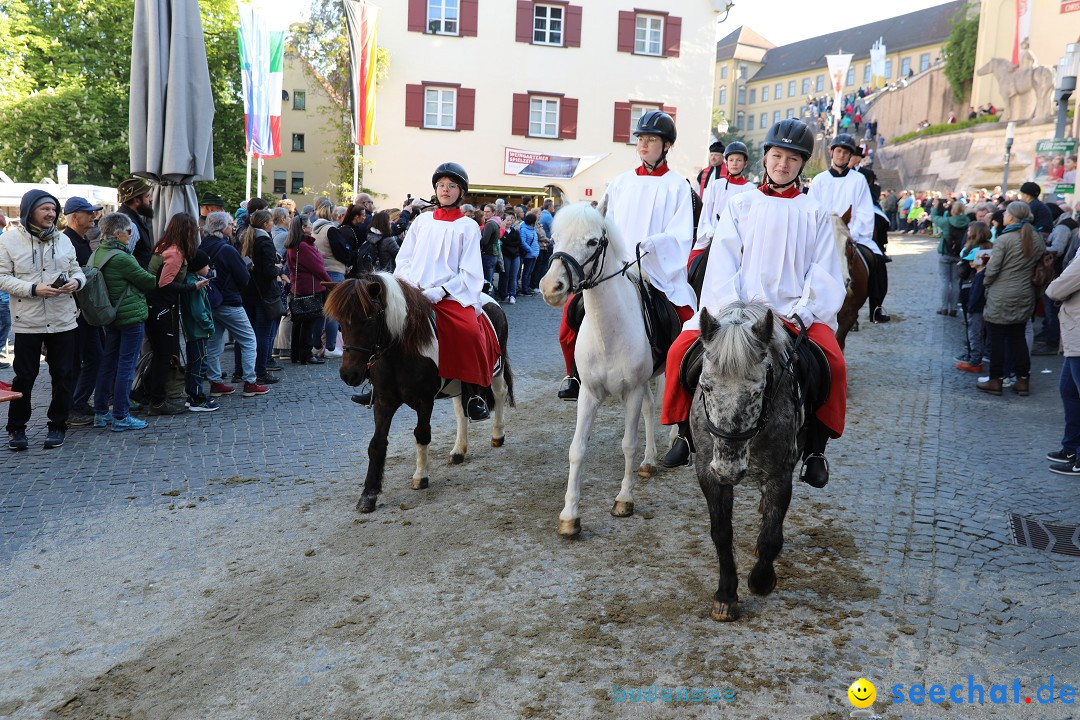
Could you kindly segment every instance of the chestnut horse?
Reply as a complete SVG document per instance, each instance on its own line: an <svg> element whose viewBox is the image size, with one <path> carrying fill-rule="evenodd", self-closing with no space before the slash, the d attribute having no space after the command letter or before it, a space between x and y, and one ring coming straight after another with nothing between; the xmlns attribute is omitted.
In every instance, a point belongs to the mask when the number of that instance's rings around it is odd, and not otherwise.
<svg viewBox="0 0 1080 720"><path fill-rule="evenodd" d="M375 430L368 448L369 463L363 491L356 508L361 512L373 512L381 489L391 422L398 408L406 404L418 414L414 431L417 457L411 488L418 490L428 488L428 447L431 441L430 421L435 399L453 396L457 420L457 438L450 457L450 464L462 464L468 445L467 431L468 421L463 409L457 381L445 382L438 374L438 344L431 305L418 289L383 271L341 281L328 295L324 312L339 322L344 341L340 376L349 386L356 386L366 379L370 380L373 391ZM491 388L494 396L491 445L500 448L504 444L503 412L506 405L514 406L513 378L507 353L508 324L501 307L485 295L484 312L492 322L502 353L501 363L494 375Z"/></svg>
<svg viewBox="0 0 1080 720"><path fill-rule="evenodd" d="M847 333L854 328L857 332L858 313L867 300L869 289L869 269L849 231L850 209L842 218L834 212L830 213L838 250L841 255L841 266L845 271L845 281L847 288L847 294L843 304L837 315L837 330L835 334L840 348L844 350Z"/></svg>

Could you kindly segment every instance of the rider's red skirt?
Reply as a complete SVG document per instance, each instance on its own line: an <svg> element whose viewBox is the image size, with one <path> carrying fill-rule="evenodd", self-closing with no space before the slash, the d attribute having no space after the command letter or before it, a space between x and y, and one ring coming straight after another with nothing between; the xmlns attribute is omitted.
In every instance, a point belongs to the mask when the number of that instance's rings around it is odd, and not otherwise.
<svg viewBox="0 0 1080 720"><path fill-rule="evenodd" d="M472 307L465 307L455 300L448 298L434 305L439 349L438 371L441 378L454 379L485 387L491 385L493 368L501 353L497 338L487 317L477 315Z"/></svg>
<svg viewBox="0 0 1080 720"><path fill-rule="evenodd" d="M808 330L809 337L822 348L830 367L831 375L831 385L829 397L823 406L814 414L831 432L831 437L836 438L841 436L844 430L846 413L846 363L831 328L821 323L813 323ZM666 362L666 375L661 417L661 424L671 425L688 420L693 397L686 392L679 381L680 366L687 351L700 334L698 330L686 330L681 333L669 350Z"/></svg>
<svg viewBox="0 0 1080 720"><path fill-rule="evenodd" d="M696 248L692 250L690 254L688 260L687 265L688 271L691 266L695 258L703 254L708 248L706 247L704 248Z"/></svg>
<svg viewBox="0 0 1080 720"><path fill-rule="evenodd" d="M564 306L559 332L559 342L561 347L568 376L573 374L574 355L576 346L577 331L571 328L567 321L567 314L570 302L575 296L571 295ZM694 315L694 310L687 306L674 306L679 319L683 324Z"/></svg>

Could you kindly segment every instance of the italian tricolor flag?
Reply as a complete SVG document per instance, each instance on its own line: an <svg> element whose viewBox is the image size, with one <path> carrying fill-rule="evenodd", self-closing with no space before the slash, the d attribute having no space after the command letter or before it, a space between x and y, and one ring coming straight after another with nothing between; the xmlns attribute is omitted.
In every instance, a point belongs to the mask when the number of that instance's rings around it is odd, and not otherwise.
<svg viewBox="0 0 1080 720"><path fill-rule="evenodd" d="M252 4L238 3L240 22L238 33L245 117L245 134L247 151L254 158L273 158L281 155L280 125L281 116L285 31L270 29L265 17Z"/></svg>

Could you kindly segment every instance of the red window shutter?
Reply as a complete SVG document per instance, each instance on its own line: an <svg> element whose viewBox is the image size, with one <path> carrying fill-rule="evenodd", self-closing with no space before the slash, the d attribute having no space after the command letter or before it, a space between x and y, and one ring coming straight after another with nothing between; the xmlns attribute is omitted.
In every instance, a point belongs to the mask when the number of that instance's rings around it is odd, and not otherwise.
<svg viewBox="0 0 1080 720"><path fill-rule="evenodd" d="M681 30L681 17L669 16L665 19L664 28L664 57L680 57Z"/></svg>
<svg viewBox="0 0 1080 720"><path fill-rule="evenodd" d="M426 15L427 11L427 4L426 0L408 0L408 31L425 33L426 29L427 19Z"/></svg>
<svg viewBox="0 0 1080 720"><path fill-rule="evenodd" d="M567 47L581 47L582 13L582 6L567 5L566 9L565 22L564 45Z"/></svg>
<svg viewBox="0 0 1080 720"><path fill-rule="evenodd" d="M405 125L408 127L423 127L424 115L424 87L420 85L407 84L406 90Z"/></svg>
<svg viewBox="0 0 1080 720"><path fill-rule="evenodd" d="M478 0L461 0L460 7L460 36L467 37L476 37L478 34Z"/></svg>
<svg viewBox="0 0 1080 720"><path fill-rule="evenodd" d="M677 118L677 109L672 106L668 106L664 105L661 109L666 113L671 116L674 122Z"/></svg>
<svg viewBox="0 0 1080 720"><path fill-rule="evenodd" d="M619 11L618 28L618 51L632 53L634 49L636 14L631 11Z"/></svg>
<svg viewBox="0 0 1080 720"><path fill-rule="evenodd" d="M458 88L457 93L456 129L462 131L470 131L474 130L475 109L475 100L476 90L469 88Z"/></svg>
<svg viewBox="0 0 1080 720"><path fill-rule="evenodd" d="M534 6L533 0L517 0L517 6L516 29L516 42L531 43L533 36Z"/></svg>
<svg viewBox="0 0 1080 720"><path fill-rule="evenodd" d="M559 137L562 139L576 139L578 116L578 99L564 98L560 100L560 111L559 109L560 120Z"/></svg>
<svg viewBox="0 0 1080 720"><path fill-rule="evenodd" d="M614 121L613 142L629 143L630 138L631 103L625 102L616 102L614 108Z"/></svg>
<svg viewBox="0 0 1080 720"><path fill-rule="evenodd" d="M512 127L511 131L513 135L527 136L529 128L529 103L530 99L528 94L520 94L514 93L513 98L512 121Z"/></svg>

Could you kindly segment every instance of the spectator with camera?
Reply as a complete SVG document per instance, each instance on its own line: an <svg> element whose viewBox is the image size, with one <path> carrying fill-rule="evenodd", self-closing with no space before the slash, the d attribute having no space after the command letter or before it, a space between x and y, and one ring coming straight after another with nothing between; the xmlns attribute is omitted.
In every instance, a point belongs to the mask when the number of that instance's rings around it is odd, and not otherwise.
<svg viewBox="0 0 1080 720"><path fill-rule="evenodd" d="M85 278L70 240L55 227L60 205L59 201L47 192L35 189L25 193L20 202L20 225L10 228L0 236L0 291L10 294L15 335L14 378L11 388L23 396L10 402L7 425L9 450L16 451L28 449L26 428L31 415L32 391L39 371L41 351L45 347L52 384L52 400L48 412L48 433L44 445L45 450L63 446L71 404L71 375L77 325L77 307L72 293L83 286Z"/></svg>

